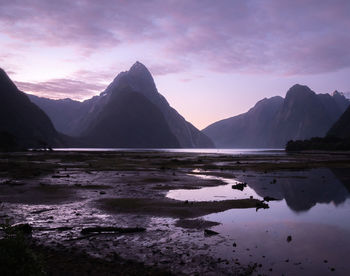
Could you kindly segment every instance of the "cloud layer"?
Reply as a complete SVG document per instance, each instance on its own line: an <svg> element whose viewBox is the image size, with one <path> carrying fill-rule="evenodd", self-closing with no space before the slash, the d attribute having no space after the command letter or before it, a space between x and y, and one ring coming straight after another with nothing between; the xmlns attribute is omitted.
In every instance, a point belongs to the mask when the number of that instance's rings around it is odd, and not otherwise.
<svg viewBox="0 0 350 276"><path fill-rule="evenodd" d="M297 75L333 72L350 66L350 0L246 0L242 1L228 0L213 1L209 0L151 0L147 1L123 0L81 0L77 1L65 0L50 1L42 0L0 0L0 33L8 38L13 51L18 47L22 49L27 45L41 47L53 47L70 46L87 56L109 49L147 43L152 51L157 53L154 64L149 65L155 74L162 75L181 72L194 64L216 72L227 72L253 74L263 74L270 73L282 75Z"/></svg>

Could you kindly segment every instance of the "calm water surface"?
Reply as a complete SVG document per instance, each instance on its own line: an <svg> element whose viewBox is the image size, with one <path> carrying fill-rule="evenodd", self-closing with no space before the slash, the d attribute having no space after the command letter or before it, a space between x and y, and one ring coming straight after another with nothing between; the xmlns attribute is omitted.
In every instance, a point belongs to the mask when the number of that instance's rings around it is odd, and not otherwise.
<svg viewBox="0 0 350 276"><path fill-rule="evenodd" d="M348 182L344 181L350 173L343 169L333 169L321 168L296 172L279 172L271 174L249 173L237 175L235 179L227 179L218 177L198 175L198 177L215 178L225 181L228 185L191 190L172 190L166 195L170 198L181 200L201 201L210 200L222 200L254 197L260 199L269 196L279 200L269 202L270 208L265 210L245 209L234 209L219 213L208 215L204 219L222 223L212 229L227 237L227 243L219 245L216 249L218 254L227 259L236 259L241 263L255 262L261 266L260 271L269 275L350 275L350 263L348 258L350 254L350 188ZM242 191L231 189L232 185L239 181L247 182L248 186ZM287 236L291 236L291 242L287 241Z"/></svg>
<svg viewBox="0 0 350 276"><path fill-rule="evenodd" d="M182 148L177 149L153 148L54 148L55 151L79 151L98 152L125 151L140 152L155 151L162 152L185 153L199 153L222 154L232 154L236 155L241 154L268 154L266 153L275 154L285 154L284 149L260 149L262 148L256 149L212 149L214 148L208 149L201 149L195 148L197 149L189 148L190 149Z"/></svg>

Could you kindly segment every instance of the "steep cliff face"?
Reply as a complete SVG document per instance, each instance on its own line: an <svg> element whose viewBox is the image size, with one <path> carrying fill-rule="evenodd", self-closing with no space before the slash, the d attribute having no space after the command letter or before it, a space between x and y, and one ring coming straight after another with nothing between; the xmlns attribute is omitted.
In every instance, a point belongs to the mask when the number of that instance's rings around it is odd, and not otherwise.
<svg viewBox="0 0 350 276"><path fill-rule="evenodd" d="M1 68L0 71L0 126L1 140L4 144L7 141L12 141L11 143L15 145L19 148L38 147L47 145L50 146L57 146L60 142L60 138L49 118L41 109L30 101L26 94L20 91Z"/></svg>
<svg viewBox="0 0 350 276"><path fill-rule="evenodd" d="M125 87L120 90L121 93L112 93L110 100L96 117L91 121L89 126L86 131L82 134L82 138L86 141L88 146L97 147L126 148L179 148L179 142L173 134L170 129L160 110L144 96L138 92L134 92L130 87Z"/></svg>
<svg viewBox="0 0 350 276"><path fill-rule="evenodd" d="M246 113L224 120L214 123L203 130L215 143L219 147L237 147L244 148L256 147L260 148L269 147L284 147L289 140L308 139L315 136L324 137L329 129L349 105L349 100L339 93L335 91L332 95L326 94L317 94L306 86L296 84L287 91L286 98L276 97L262 100Z"/></svg>
<svg viewBox="0 0 350 276"><path fill-rule="evenodd" d="M350 139L350 106L349 106L339 119L335 123L328 132L327 135L328 136L333 136L346 139Z"/></svg>
<svg viewBox="0 0 350 276"><path fill-rule="evenodd" d="M111 106L111 101L112 95L119 95L126 91L139 93L137 94L133 93L132 95L139 97L140 94L155 107L159 110L167 126L178 142L178 147L189 148L205 148L214 146L211 140L183 118L176 110L171 107L167 101L158 91L152 76L148 69L139 62L137 62L127 71L119 73L110 85L101 94L83 102L68 102L67 100L58 102L51 100L51 104L55 105L57 110L64 111L69 115L66 119L61 116L51 116L55 117L54 121L62 132L66 134L78 137L89 132L91 134L91 129L92 125L97 119L107 106ZM39 102L35 97L31 99L44 108L46 107ZM47 108L48 115L53 112ZM135 108L131 106L128 108L132 109ZM62 125L62 121L67 123Z"/></svg>
<svg viewBox="0 0 350 276"><path fill-rule="evenodd" d="M233 147L240 148L259 147L263 148L272 146L272 138L271 134L272 130L272 123L276 115L283 103L283 98L278 96L267 99L266 98L260 101L246 113L220 121L213 124L204 129L203 132L209 136L214 141L216 146L222 148L229 148Z"/></svg>

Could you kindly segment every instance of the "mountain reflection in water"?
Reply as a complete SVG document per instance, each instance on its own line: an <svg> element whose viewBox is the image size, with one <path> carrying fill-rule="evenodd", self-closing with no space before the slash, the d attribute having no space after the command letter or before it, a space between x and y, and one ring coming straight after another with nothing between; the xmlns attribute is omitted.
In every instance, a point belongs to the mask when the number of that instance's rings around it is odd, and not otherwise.
<svg viewBox="0 0 350 276"><path fill-rule="evenodd" d="M336 206L345 202L346 199L350 197L349 183L343 183L340 179L347 180L346 169L338 169L318 168L309 170L292 172L278 172L272 175L261 175L254 177L241 176L239 179L242 181L247 182L248 186L254 190L260 197L264 197L269 196L280 200L285 199L286 203L291 210L298 212L307 211L318 203L332 203Z"/></svg>

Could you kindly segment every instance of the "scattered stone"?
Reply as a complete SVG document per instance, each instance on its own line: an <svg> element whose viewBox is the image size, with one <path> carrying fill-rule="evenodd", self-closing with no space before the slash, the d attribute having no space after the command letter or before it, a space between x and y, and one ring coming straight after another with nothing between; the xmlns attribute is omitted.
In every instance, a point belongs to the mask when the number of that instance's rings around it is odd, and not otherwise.
<svg viewBox="0 0 350 276"><path fill-rule="evenodd" d="M234 241L233 246L233 247L237 247L237 245Z"/></svg>
<svg viewBox="0 0 350 276"><path fill-rule="evenodd" d="M292 238L290 234L287 238L287 242L291 242L292 240Z"/></svg>
<svg viewBox="0 0 350 276"><path fill-rule="evenodd" d="M328 260L324 260L324 263L328 263Z"/></svg>
<svg viewBox="0 0 350 276"><path fill-rule="evenodd" d="M107 194L105 193L107 192L103 191L98 192L101 194L99 195Z"/></svg>

